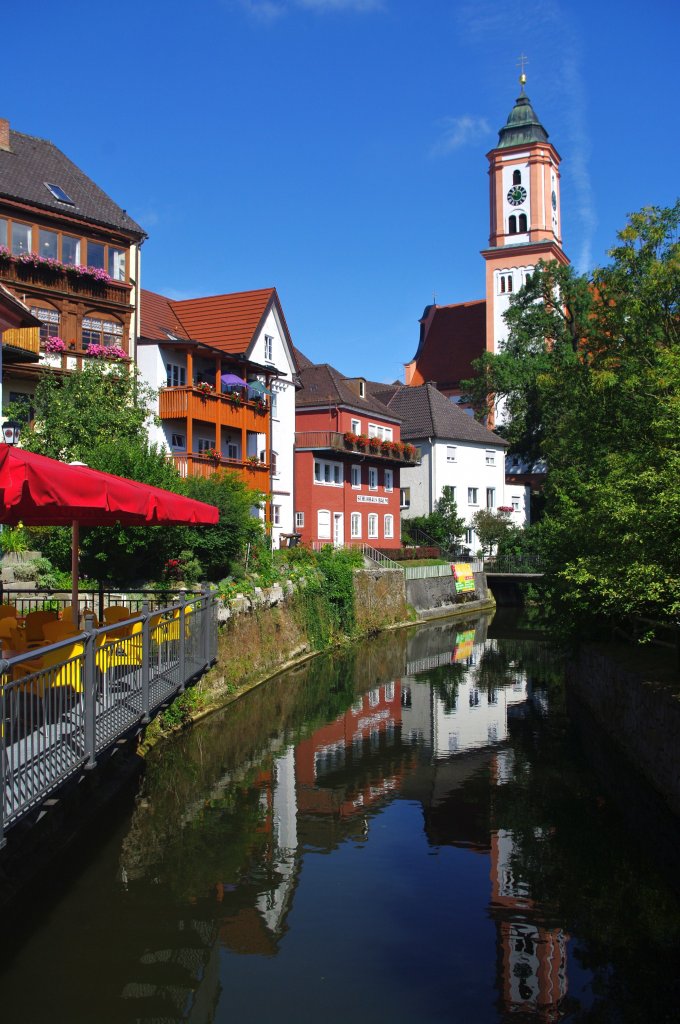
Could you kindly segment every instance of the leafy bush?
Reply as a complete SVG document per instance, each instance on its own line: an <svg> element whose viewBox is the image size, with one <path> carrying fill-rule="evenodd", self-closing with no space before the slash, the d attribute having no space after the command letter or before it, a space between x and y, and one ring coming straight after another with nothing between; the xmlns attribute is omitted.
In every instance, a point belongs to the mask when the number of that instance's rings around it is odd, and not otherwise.
<svg viewBox="0 0 680 1024"><path fill-rule="evenodd" d="M3 553L17 553L22 552L28 549L28 538L26 529L20 525L16 527L4 527L0 536L0 543Z"/></svg>

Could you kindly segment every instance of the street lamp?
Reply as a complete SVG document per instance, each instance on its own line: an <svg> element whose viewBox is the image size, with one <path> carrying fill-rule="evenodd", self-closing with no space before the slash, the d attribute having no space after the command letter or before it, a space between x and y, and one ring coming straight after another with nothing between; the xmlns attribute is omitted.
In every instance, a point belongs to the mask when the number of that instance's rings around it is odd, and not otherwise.
<svg viewBox="0 0 680 1024"><path fill-rule="evenodd" d="M3 441L9 445L14 445L18 443L21 430L21 423L15 420L8 420L2 424Z"/></svg>

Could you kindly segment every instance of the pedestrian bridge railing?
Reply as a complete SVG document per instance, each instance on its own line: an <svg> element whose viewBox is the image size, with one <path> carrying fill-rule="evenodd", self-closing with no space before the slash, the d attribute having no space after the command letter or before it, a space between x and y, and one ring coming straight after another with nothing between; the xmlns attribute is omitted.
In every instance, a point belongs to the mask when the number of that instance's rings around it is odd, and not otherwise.
<svg viewBox="0 0 680 1024"><path fill-rule="evenodd" d="M94 767L99 756L122 737L150 721L158 709L213 664L217 655L217 592L205 591L151 612L146 603L139 614L95 629L93 616L86 616L84 631L32 650L11 651L4 648L0 666L0 847L8 830L35 809L67 780L86 768Z"/></svg>

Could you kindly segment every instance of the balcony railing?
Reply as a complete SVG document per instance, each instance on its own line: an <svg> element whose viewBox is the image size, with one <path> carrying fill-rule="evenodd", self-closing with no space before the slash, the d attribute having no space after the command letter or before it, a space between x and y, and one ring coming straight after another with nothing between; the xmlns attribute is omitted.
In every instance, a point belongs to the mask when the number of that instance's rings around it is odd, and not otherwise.
<svg viewBox="0 0 680 1024"><path fill-rule="evenodd" d="M266 432L269 409L268 405L258 400L235 399L230 393L220 393L213 391L205 391L195 384L176 387L162 387L159 394L159 414L162 419L198 419L213 423L229 424L262 433Z"/></svg>
<svg viewBox="0 0 680 1024"><path fill-rule="evenodd" d="M253 488L261 490L268 490L268 475L270 468L270 464L251 457L245 459L217 458L198 453L173 453L172 457L176 468L180 475L184 478L191 476L207 477L222 469L234 470Z"/></svg>
<svg viewBox="0 0 680 1024"><path fill-rule="evenodd" d="M9 346L16 349L20 349L33 355L39 355L40 351L40 327L24 327L26 328L9 329L5 330L2 336L2 347Z"/></svg>
<svg viewBox="0 0 680 1024"><path fill-rule="evenodd" d="M402 446L400 442L390 443L389 449L380 442L380 447L371 447L371 439L365 442L351 442L345 439L345 435L341 432L333 431L303 431L295 433L295 447L299 450L304 449L331 450L355 455L366 456L390 463L404 465L419 465L421 461L421 450L414 446Z"/></svg>
<svg viewBox="0 0 680 1024"><path fill-rule="evenodd" d="M98 281L88 275L62 269L19 263L9 259L0 259L0 280L19 286L26 285L35 286L62 294L92 297L129 306L131 286L125 282L113 281L106 282Z"/></svg>

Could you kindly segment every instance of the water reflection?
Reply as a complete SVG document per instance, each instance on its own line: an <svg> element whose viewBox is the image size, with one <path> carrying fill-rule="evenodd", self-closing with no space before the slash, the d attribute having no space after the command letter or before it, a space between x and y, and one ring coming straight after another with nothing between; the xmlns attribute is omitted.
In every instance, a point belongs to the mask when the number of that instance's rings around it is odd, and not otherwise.
<svg viewBox="0 0 680 1024"><path fill-rule="evenodd" d="M106 921L92 944L58 918L35 936L14 967L15 983L49 952L57 986L72 987L74 963L80 966L78 992L68 991L69 1019L125 1022L254 1020L316 1021L320 1004L326 1020L367 1019L485 1022L617 1019L612 1008L626 1006L625 1020L661 1019L672 998L663 959L672 960L680 927L677 903L648 871L637 889L630 883L638 868L600 796L591 792L565 732L559 667L546 644L490 639L484 618L463 625L446 622L377 638L350 655L321 658L266 685L153 754L126 836L103 860L97 880L70 893L69 909L101 899L94 912ZM109 998L93 1013L93 972L105 962ZM646 981L644 993L626 975L632 958ZM620 938L623 911L635 917L637 931ZM120 865L115 883L108 869L113 855ZM620 906L621 886L627 880L625 909ZM635 1017L637 1005L655 1017Z"/></svg>

